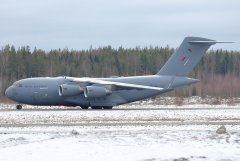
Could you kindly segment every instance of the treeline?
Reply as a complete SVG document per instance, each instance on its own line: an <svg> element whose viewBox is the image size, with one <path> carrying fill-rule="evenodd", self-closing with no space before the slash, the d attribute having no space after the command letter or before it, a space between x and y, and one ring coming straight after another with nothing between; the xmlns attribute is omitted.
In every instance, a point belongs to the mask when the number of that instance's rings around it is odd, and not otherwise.
<svg viewBox="0 0 240 161"><path fill-rule="evenodd" d="M175 49L167 47L149 47L141 48L139 47L127 49L120 47L118 49L114 49L110 46L93 49L91 47L87 50L76 51L78 50L61 49L48 51L35 48L32 52L28 46L22 47L17 49L13 46L5 45L0 51L0 96L3 96L6 88L15 81L23 78L32 77L59 76L63 75L77 77L97 77L120 76L148 75L157 73L174 51ZM201 80L201 82L183 89L168 93L165 95L177 96L191 96L195 95L204 96L208 95L216 97L240 97L240 53L236 51L229 51L217 50L215 51L209 51L201 60L190 76Z"/></svg>

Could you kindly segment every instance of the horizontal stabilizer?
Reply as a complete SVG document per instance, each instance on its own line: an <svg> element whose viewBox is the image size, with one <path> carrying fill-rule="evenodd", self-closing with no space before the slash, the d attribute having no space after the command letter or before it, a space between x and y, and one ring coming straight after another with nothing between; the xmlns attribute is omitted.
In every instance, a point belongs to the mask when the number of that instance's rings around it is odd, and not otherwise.
<svg viewBox="0 0 240 161"><path fill-rule="evenodd" d="M192 44L193 45L213 45L217 43L235 43L233 42L218 41L189 41L188 43Z"/></svg>

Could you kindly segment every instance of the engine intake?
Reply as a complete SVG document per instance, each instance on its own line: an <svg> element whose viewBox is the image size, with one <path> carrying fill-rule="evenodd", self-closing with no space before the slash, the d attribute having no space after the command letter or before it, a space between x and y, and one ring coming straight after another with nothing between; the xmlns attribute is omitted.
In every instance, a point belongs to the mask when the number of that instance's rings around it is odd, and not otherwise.
<svg viewBox="0 0 240 161"><path fill-rule="evenodd" d="M59 95L62 96L68 97L69 96L75 96L80 94L83 93L84 90L78 85L71 85L67 84L63 84L59 86Z"/></svg>
<svg viewBox="0 0 240 161"><path fill-rule="evenodd" d="M86 86L86 88L84 90L84 96L87 98L93 98L104 97L108 95L111 95L112 93L112 91L104 87L94 86Z"/></svg>

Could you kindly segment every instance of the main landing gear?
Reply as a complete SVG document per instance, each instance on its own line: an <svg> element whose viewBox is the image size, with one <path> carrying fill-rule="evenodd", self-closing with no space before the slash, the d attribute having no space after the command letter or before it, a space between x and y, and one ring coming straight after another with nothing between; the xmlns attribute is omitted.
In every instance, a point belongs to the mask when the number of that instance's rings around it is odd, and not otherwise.
<svg viewBox="0 0 240 161"><path fill-rule="evenodd" d="M112 106L104 106L103 109L112 109Z"/></svg>
<svg viewBox="0 0 240 161"><path fill-rule="evenodd" d="M104 107L98 106L92 106L91 108L95 110L96 109L112 109L112 106L102 106Z"/></svg>
<svg viewBox="0 0 240 161"><path fill-rule="evenodd" d="M91 109L97 110L106 109L112 109L112 106L91 106ZM81 108L85 110L90 108L88 107L90 106L81 106Z"/></svg>
<svg viewBox="0 0 240 161"><path fill-rule="evenodd" d="M92 106L91 108L95 110L106 109L112 109L112 106L102 106L104 107L100 106ZM22 105L18 104L17 106L16 104L16 108L17 110L21 110L22 109ZM83 106L80 108L84 109L88 109L90 107L86 106Z"/></svg>
<svg viewBox="0 0 240 161"><path fill-rule="evenodd" d="M16 104L16 108L17 110L21 110L22 109L22 105L18 104L17 106Z"/></svg>
<svg viewBox="0 0 240 161"><path fill-rule="evenodd" d="M90 107L86 106L83 106L80 108L84 109L88 109Z"/></svg>

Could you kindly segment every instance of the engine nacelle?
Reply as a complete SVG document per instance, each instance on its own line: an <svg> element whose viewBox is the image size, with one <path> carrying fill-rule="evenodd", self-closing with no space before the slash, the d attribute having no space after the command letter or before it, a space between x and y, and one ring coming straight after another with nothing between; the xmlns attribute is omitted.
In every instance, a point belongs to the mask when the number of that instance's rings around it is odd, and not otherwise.
<svg viewBox="0 0 240 161"><path fill-rule="evenodd" d="M84 90L78 85L71 85L67 84L63 84L59 86L59 95L62 96L66 96L64 97L71 96L75 96L80 94L83 93Z"/></svg>
<svg viewBox="0 0 240 161"><path fill-rule="evenodd" d="M104 97L108 95L111 95L112 93L112 91L104 87L94 86L86 86L86 88L84 90L84 95L87 99L87 97L89 98L93 98Z"/></svg>

